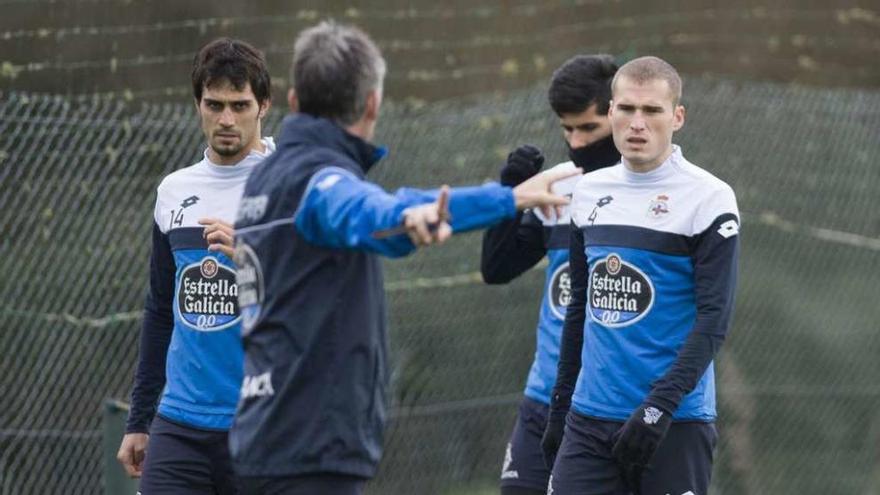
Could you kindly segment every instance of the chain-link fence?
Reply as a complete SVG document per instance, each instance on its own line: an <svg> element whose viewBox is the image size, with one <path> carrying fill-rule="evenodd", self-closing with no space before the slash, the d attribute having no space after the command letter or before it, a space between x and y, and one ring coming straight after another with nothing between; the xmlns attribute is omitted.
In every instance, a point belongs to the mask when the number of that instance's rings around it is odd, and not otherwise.
<svg viewBox="0 0 880 495"><path fill-rule="evenodd" d="M704 79L685 81L688 122L677 138L688 158L729 182L737 192L743 220L739 295L733 329L718 361L720 420L713 494L880 494L880 362L880 308L875 302L880 263L880 214L874 207L880 184L880 92L808 89L771 84ZM146 278L154 189L162 176L200 158L203 144L192 105L128 103L112 99L50 97L7 92L0 97L0 394L0 494L102 493L101 409L104 397L126 398L131 385ZM392 410L380 474L367 491L372 494L492 494L532 353L542 276L535 269L507 287L484 287L478 274L480 235L468 234L405 259L385 263L394 360ZM418 107L391 103L384 108L377 140L391 147L390 158L375 169L373 179L388 187L471 183L493 178L508 149L527 141L543 147L551 162L564 159L562 140L541 86L500 97L483 96ZM275 110L266 123L267 135L276 129L281 113Z"/></svg>
<svg viewBox="0 0 880 495"><path fill-rule="evenodd" d="M724 3L701 0L666 0L660 3L641 0L385 0L381 1L337 0L306 1L264 0L243 3L237 0L142 1L120 0L0 0L0 87L20 91L73 94L114 93L118 96L176 101L189 95L189 74L195 49L218 36L245 38L266 53L280 104L286 89L285 79L297 32L325 17L358 24L373 36L388 59L387 94L433 100L524 87L548 79L553 70L574 53L653 54L662 57L688 74L713 73L735 78L795 82L827 86L876 87L880 82L880 70L868 61L878 59L877 33L880 17L876 0L732 0Z"/></svg>

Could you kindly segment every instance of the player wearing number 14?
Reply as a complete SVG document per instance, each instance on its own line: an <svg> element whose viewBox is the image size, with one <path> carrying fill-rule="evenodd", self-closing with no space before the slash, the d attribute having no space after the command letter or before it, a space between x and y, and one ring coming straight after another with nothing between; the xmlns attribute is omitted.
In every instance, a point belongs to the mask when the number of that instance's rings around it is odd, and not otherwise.
<svg viewBox="0 0 880 495"><path fill-rule="evenodd" d="M240 340L240 317L235 267L231 260L231 224L249 173L275 148L271 138L261 138L261 123L270 103L270 79L262 54L239 40L220 39L206 45L196 57L192 74L195 103L208 144L203 160L165 176L158 188L155 208L150 275L150 289L145 308L138 363L127 426L118 457L131 477L141 477L139 490L142 495L207 493L231 495L237 490L226 441L242 383L243 352Z"/></svg>

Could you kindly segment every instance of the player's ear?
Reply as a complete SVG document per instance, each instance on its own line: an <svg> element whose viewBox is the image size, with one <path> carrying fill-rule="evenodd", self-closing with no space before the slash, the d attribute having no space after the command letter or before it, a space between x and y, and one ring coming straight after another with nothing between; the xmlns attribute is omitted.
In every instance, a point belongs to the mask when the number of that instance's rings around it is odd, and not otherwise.
<svg viewBox="0 0 880 495"><path fill-rule="evenodd" d="M368 94L364 116L368 121L374 121L378 118L379 112L379 108L381 105L382 96L380 90L373 90Z"/></svg>
<svg viewBox="0 0 880 495"><path fill-rule="evenodd" d="M684 105L677 105L674 110L673 117L673 131L677 131L682 128L685 122L686 112Z"/></svg>
<svg viewBox="0 0 880 495"><path fill-rule="evenodd" d="M287 99L289 107L292 112L298 112L298 101L295 90L293 88L289 88L287 95Z"/></svg>
<svg viewBox="0 0 880 495"><path fill-rule="evenodd" d="M260 104L260 108L258 116L259 119L263 119L267 113L272 103L271 98L267 98Z"/></svg>
<svg viewBox="0 0 880 495"><path fill-rule="evenodd" d="M609 108L607 113L607 117L610 118L611 118L613 111L614 104L613 99L610 99L609 102Z"/></svg>

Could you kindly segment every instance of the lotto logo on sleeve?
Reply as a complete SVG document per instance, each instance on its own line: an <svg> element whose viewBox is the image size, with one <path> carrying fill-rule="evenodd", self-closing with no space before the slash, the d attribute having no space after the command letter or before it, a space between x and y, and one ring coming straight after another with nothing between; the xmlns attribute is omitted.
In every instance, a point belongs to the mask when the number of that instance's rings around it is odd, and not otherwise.
<svg viewBox="0 0 880 495"><path fill-rule="evenodd" d="M607 327L623 327L634 323L642 318L650 311L654 301L654 287L649 278L635 266L622 259L619 255L613 253L593 264L589 282L589 302L591 319Z"/></svg>
<svg viewBox="0 0 880 495"><path fill-rule="evenodd" d="M209 256L182 269L177 287L177 296L178 314L185 325L200 331L213 331L225 329L235 324L239 319L238 294L235 271L223 265L215 258Z"/></svg>
<svg viewBox="0 0 880 495"><path fill-rule="evenodd" d="M717 231L721 236L727 239L736 235L739 233L739 223L735 220L728 220L721 225Z"/></svg>

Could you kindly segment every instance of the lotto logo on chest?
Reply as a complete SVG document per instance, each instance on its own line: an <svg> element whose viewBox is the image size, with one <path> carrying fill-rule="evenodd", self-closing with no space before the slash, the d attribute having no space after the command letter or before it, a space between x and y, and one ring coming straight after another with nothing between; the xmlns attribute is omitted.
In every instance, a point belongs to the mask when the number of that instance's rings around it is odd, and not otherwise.
<svg viewBox="0 0 880 495"><path fill-rule="evenodd" d="M594 263L590 274L589 301L591 319L607 327L621 327L633 324L641 319L651 310L654 300L654 288L650 279L638 268L622 259L618 254L613 253Z"/></svg>
<svg viewBox="0 0 880 495"><path fill-rule="evenodd" d="M183 323L189 327L201 331L215 331L227 328L235 324L239 320L238 295L235 271L223 265L215 257L205 257L199 262L189 265L182 269L177 288L178 292L177 296L178 312Z"/></svg>

